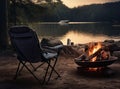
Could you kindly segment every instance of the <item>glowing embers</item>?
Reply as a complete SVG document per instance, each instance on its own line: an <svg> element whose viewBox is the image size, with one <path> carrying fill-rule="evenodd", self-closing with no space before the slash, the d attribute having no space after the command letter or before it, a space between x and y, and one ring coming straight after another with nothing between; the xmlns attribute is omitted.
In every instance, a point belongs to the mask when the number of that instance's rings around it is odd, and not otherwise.
<svg viewBox="0 0 120 89"><path fill-rule="evenodd" d="M78 67L77 68L77 72L81 75L92 77L109 77L114 75L117 73L115 71L108 67L102 67L92 68Z"/></svg>

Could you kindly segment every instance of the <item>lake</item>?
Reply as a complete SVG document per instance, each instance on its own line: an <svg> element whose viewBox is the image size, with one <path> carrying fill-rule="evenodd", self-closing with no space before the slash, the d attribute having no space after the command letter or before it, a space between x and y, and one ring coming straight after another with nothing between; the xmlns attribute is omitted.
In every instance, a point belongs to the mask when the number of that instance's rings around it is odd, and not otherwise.
<svg viewBox="0 0 120 89"><path fill-rule="evenodd" d="M110 23L106 23L94 22L71 22L68 24L62 24L64 25L59 24L56 22L50 22L48 23L42 23L34 24L30 24L30 27L34 29L37 33L40 40L43 38L51 38L51 37L59 39L65 44L67 44L67 40L68 38L72 40L71 41L75 43L76 44L80 43L83 44L81 43L95 42L107 40L116 40L116 41L120 40L120 25L114 25Z"/></svg>

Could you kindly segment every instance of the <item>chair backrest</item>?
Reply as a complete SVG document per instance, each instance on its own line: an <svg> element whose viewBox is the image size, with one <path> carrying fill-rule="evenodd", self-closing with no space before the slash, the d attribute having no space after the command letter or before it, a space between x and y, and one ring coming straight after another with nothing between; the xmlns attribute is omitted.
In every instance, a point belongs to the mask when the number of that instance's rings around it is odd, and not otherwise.
<svg viewBox="0 0 120 89"><path fill-rule="evenodd" d="M24 26L14 26L16 27L11 27L9 31L9 32L11 43L15 49L17 53L18 57L18 59L24 61L35 62L42 61L42 50L41 50L39 45L39 41L37 37L37 35L33 30L28 27Z"/></svg>

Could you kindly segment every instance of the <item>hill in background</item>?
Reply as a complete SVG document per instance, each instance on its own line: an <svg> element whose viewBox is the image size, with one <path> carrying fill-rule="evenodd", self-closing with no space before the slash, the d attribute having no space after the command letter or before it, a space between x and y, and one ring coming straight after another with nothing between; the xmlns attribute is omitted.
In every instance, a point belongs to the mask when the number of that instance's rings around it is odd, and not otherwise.
<svg viewBox="0 0 120 89"><path fill-rule="evenodd" d="M47 21L49 22L56 21L54 22L59 21L62 19L69 19L71 21L101 21L105 22L103 21L114 22L120 22L120 2L109 3L101 4L97 4L87 5L80 7L73 8L69 8L62 3L60 2L55 3L54 5L42 6L38 4L30 4L28 3L24 5L19 3L17 3L16 8L16 14L17 22L42 22ZM12 3L10 6L9 19L10 22L13 22L14 16L14 12Z"/></svg>

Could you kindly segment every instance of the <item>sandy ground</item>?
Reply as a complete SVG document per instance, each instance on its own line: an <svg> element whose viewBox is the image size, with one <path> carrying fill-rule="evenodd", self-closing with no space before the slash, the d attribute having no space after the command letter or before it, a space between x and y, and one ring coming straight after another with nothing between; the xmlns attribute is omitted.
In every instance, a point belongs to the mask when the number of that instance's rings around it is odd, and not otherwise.
<svg viewBox="0 0 120 89"><path fill-rule="evenodd" d="M120 64L119 62L115 62L115 63L109 66L109 68L110 68L114 71L114 75L109 76L105 76L101 74L91 73L93 74L89 73L85 74L86 73L82 73L76 68L78 67L74 62L74 57L69 57L61 55L57 63L56 70L60 73L61 77L61 78L56 79L56 74L54 73L52 77L50 82L42 87L40 85L33 77L24 67L24 69L21 74L17 79L18 80L13 80L13 76L14 77L18 62L16 57L12 55L0 55L0 89L120 89ZM42 80L46 64L42 68L37 70L36 75Z"/></svg>

